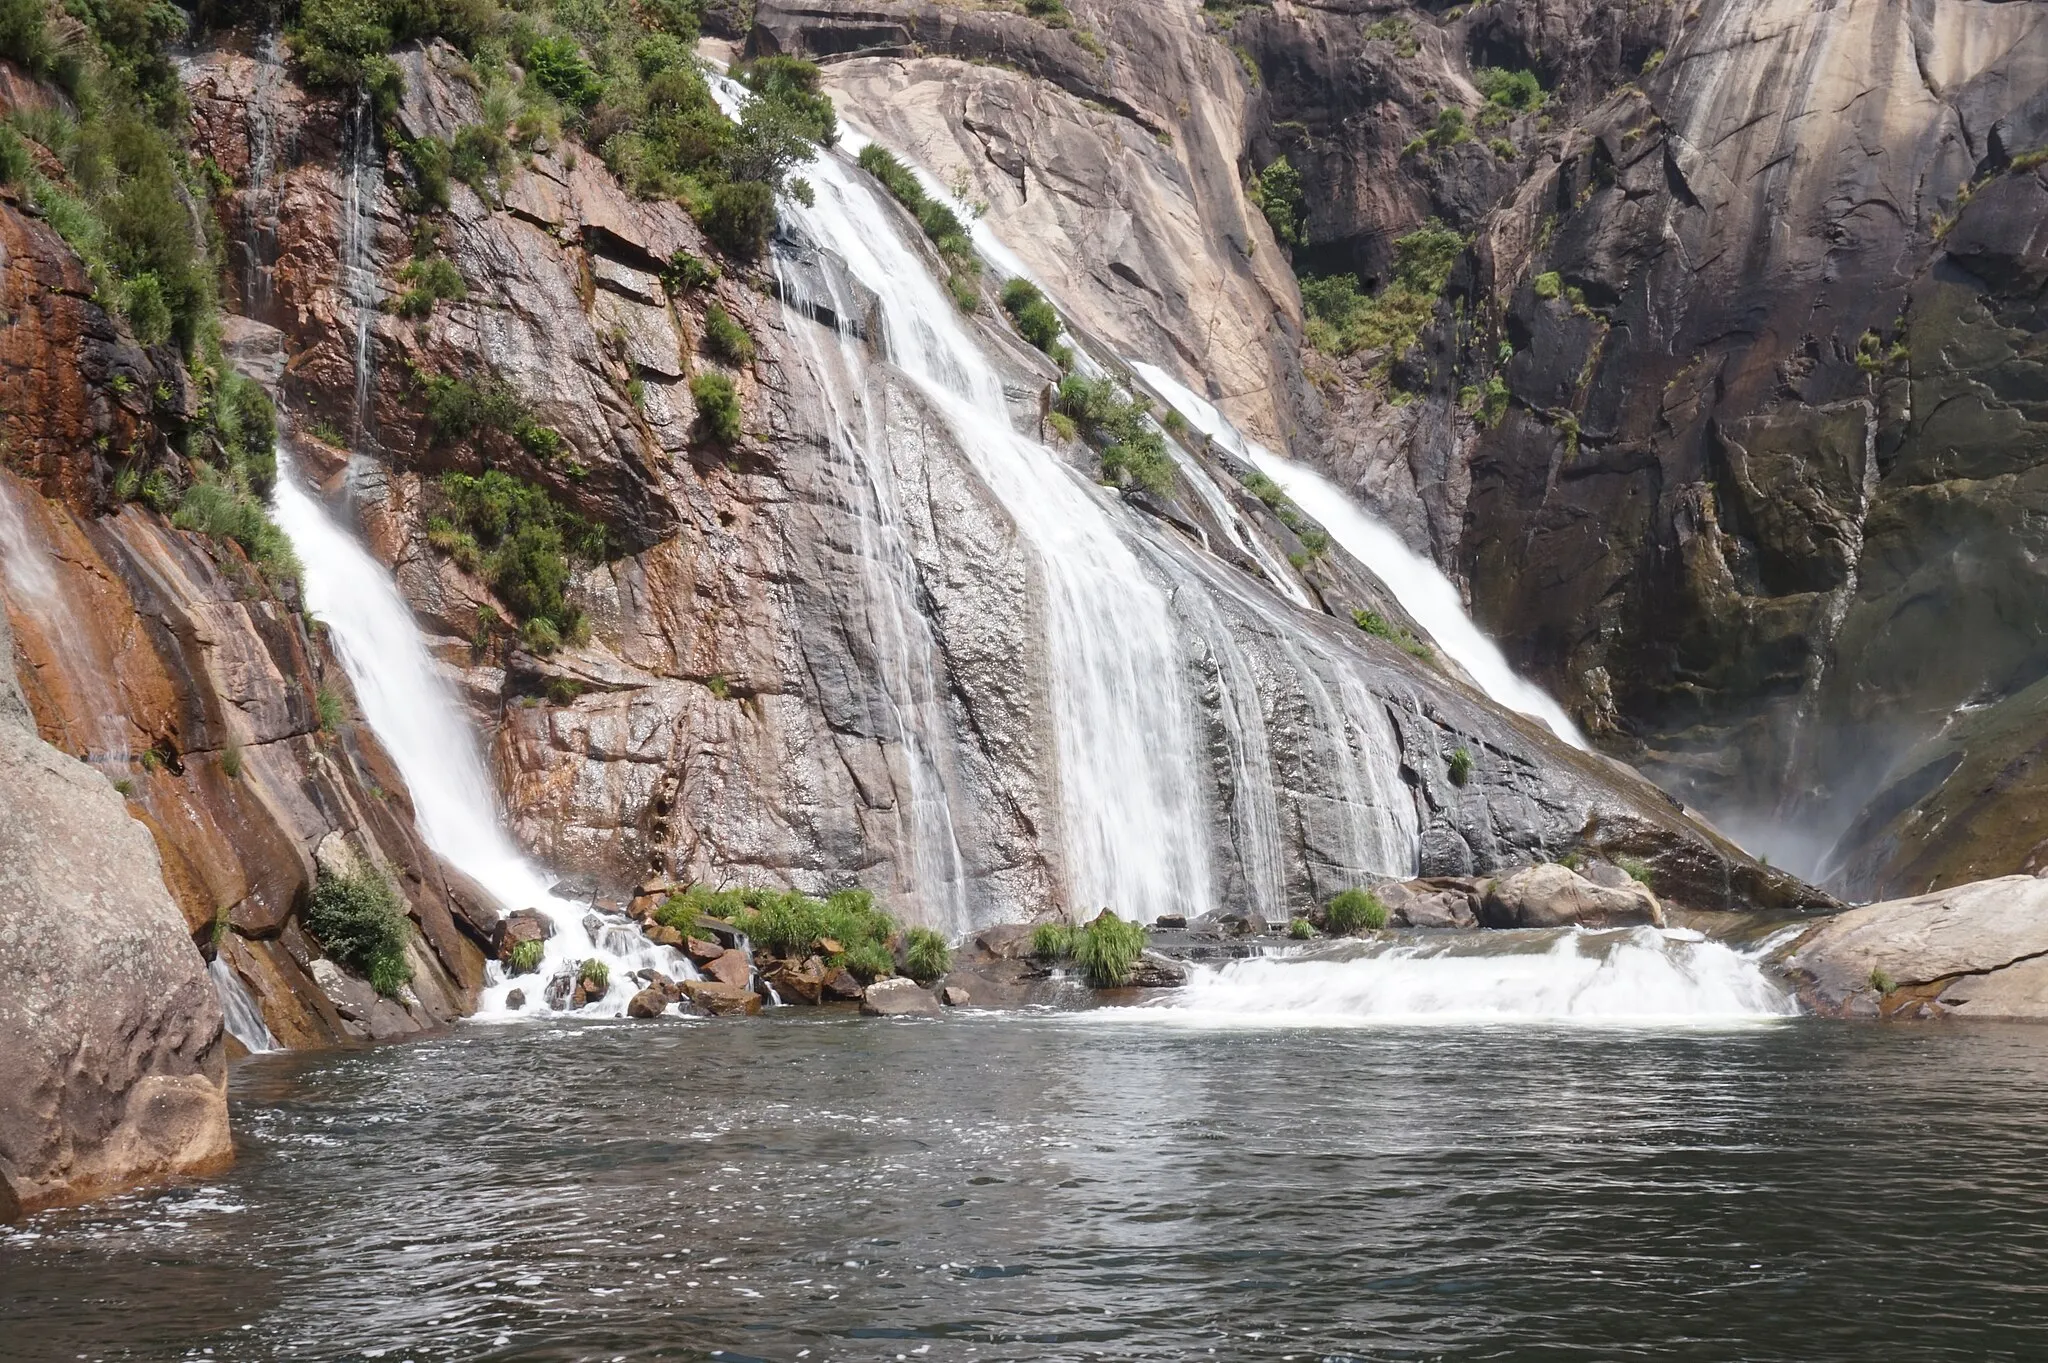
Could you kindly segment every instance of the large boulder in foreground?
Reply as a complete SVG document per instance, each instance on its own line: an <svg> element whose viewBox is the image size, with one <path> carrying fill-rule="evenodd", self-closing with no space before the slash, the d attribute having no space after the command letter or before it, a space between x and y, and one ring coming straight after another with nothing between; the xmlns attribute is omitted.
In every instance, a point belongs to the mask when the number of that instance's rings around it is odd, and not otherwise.
<svg viewBox="0 0 2048 1363"><path fill-rule="evenodd" d="M2007 876L1849 910L1812 928L1781 951L1778 958L1809 1008L1829 1016L1940 1017L2048 1021L2048 881L2027 876Z"/></svg>
<svg viewBox="0 0 2048 1363"><path fill-rule="evenodd" d="M901 977L890 977L876 981L868 986L863 994L860 1010L863 1015L886 1017L921 1016L936 1016L939 1010L937 1002L932 994L914 981Z"/></svg>
<svg viewBox="0 0 2048 1363"><path fill-rule="evenodd" d="M1647 887L1631 883L1625 887L1596 884L1561 864L1545 863L1525 868L1493 881L1481 901L1478 918L1488 928L1545 928L1567 926L1602 928L1636 925L1664 926L1665 918L1657 898Z"/></svg>
<svg viewBox="0 0 2048 1363"><path fill-rule="evenodd" d="M180 1175L211 1171L230 1162L223 1017L205 966L164 883L155 843L102 774L40 740L14 681L12 634L0 612L0 1220Z"/></svg>

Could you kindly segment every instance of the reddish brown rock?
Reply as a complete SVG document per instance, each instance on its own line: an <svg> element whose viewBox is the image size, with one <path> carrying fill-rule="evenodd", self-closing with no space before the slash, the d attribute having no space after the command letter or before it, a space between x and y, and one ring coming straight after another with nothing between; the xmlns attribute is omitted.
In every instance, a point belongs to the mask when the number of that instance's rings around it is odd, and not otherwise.
<svg viewBox="0 0 2048 1363"><path fill-rule="evenodd" d="M729 949L704 964L702 969L708 977L729 985L742 988L750 987L753 979L753 964L749 953L735 949Z"/></svg>
<svg viewBox="0 0 2048 1363"><path fill-rule="evenodd" d="M753 990L716 981L684 981L681 987L688 1000L706 1013L716 1016L749 1016L759 1013L762 999Z"/></svg>

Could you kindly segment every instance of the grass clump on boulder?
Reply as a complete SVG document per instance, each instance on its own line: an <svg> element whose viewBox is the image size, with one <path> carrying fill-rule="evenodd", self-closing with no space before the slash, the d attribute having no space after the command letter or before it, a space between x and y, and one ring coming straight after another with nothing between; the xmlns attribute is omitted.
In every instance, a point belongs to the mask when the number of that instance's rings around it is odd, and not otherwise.
<svg viewBox="0 0 2048 1363"><path fill-rule="evenodd" d="M1163 435L1149 422L1149 404L1144 398L1124 399L1111 379L1093 379L1070 373L1060 383L1055 400L1056 409L1070 418L1082 434L1101 450L1103 480L1125 487L1141 487L1161 495L1173 486L1174 464L1165 447Z"/></svg>
<svg viewBox="0 0 2048 1363"><path fill-rule="evenodd" d="M907 935L904 973L920 984L929 984L946 973L951 964L952 953L944 937L932 928L919 927L910 929Z"/></svg>
<svg viewBox="0 0 2048 1363"><path fill-rule="evenodd" d="M755 348L751 337L720 303L713 302L706 309L704 324L704 337L707 348L713 356L737 368L752 364L755 356Z"/></svg>
<svg viewBox="0 0 2048 1363"><path fill-rule="evenodd" d="M1106 910L1078 932L1073 956L1090 983L1100 987L1117 987L1126 983L1146 944L1147 934L1142 925L1120 919L1111 911Z"/></svg>
<svg viewBox="0 0 2048 1363"><path fill-rule="evenodd" d="M389 882L374 868L363 868L343 876L321 871L311 894L304 917L304 926L339 965L365 978L380 994L394 995L411 979L411 967L407 960L405 915Z"/></svg>
<svg viewBox="0 0 2048 1363"><path fill-rule="evenodd" d="M588 628L581 610L566 601L574 562L602 562L607 542L605 531L561 507L545 490L494 469L479 475L448 473L439 481L448 514L429 518L428 541L455 559L459 565L482 576L522 623L527 644L538 652L585 637Z"/></svg>
<svg viewBox="0 0 2048 1363"><path fill-rule="evenodd" d="M1327 930L1333 934L1348 935L1364 930L1377 931L1384 928L1388 921L1388 911L1384 903L1371 891L1353 887L1338 893L1327 903L1325 921Z"/></svg>
<svg viewBox="0 0 2048 1363"><path fill-rule="evenodd" d="M720 920L746 936L757 951L791 961L818 954L828 967L844 967L866 982L895 973L898 927L893 917L876 906L871 892L858 888L838 891L821 899L797 891L756 888L720 890L696 885L670 897L654 911L654 921L687 934L700 932L699 917Z"/></svg>
<svg viewBox="0 0 2048 1363"><path fill-rule="evenodd" d="M1071 959L1075 956L1080 930L1067 923L1054 921L1037 924L1031 937L1031 955L1043 962L1054 963Z"/></svg>
<svg viewBox="0 0 2048 1363"><path fill-rule="evenodd" d="M533 973L539 969L544 957L544 943L538 940L523 940L513 944L506 959L509 973L513 975L521 975Z"/></svg>

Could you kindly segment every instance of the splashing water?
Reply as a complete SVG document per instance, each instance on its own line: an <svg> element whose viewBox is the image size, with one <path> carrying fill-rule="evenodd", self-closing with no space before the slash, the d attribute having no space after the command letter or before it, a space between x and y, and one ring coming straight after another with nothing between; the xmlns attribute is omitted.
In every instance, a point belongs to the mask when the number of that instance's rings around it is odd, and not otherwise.
<svg viewBox="0 0 2048 1363"><path fill-rule="evenodd" d="M545 1011L544 988L550 979L594 957L610 971L609 991L589 1011L618 1016L632 992L631 971L651 967L675 979L695 975L679 952L648 943L625 922L606 922L584 904L554 895L548 876L522 853L501 821L498 800L475 743L471 723L388 572L298 484L287 440L281 432L274 513L303 564L307 606L327 627L370 726L405 778L421 833L435 852L490 891L508 909L538 907L554 925L540 973L514 982L492 963L480 1012ZM507 1007L507 994L517 987L527 996L519 1010Z"/></svg>
<svg viewBox="0 0 2048 1363"><path fill-rule="evenodd" d="M1196 966L1187 985L1157 1006L1103 1010L1088 1016L1107 1021L1141 1019L1198 1027L1257 1027L1515 1023L1726 1024L1794 1016L1797 1006L1762 972L1757 958L1688 930L1641 927L1615 930L1517 930L1338 944L1209 967Z"/></svg>
<svg viewBox="0 0 2048 1363"><path fill-rule="evenodd" d="M284 1050L267 1026L257 1005L240 978L226 960L217 955L207 968L222 1007L226 1030L253 1055Z"/></svg>
<svg viewBox="0 0 2048 1363"><path fill-rule="evenodd" d="M1376 575L1442 650L1462 666L1488 697L1505 707L1540 720L1565 742L1584 749L1585 742L1564 710L1539 687L1515 673L1500 650L1466 614L1455 585L1431 562L1408 547L1392 530L1363 511L1324 477L1245 438L1216 407L1157 366L1139 361L1131 367L1170 402L1196 428L1273 479L1309 515L1319 522L1348 553Z"/></svg>

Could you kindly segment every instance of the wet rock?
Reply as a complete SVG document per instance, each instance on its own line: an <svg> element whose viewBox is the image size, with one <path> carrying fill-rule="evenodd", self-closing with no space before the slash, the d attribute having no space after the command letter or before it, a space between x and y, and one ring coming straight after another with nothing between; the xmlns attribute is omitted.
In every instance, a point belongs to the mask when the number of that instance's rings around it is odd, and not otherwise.
<svg viewBox="0 0 2048 1363"><path fill-rule="evenodd" d="M1175 988L1185 985L1188 971L1185 965L1155 951L1145 950L1133 964L1124 986L1132 988Z"/></svg>
<svg viewBox="0 0 2048 1363"><path fill-rule="evenodd" d="M638 991L627 1003L627 1016L638 1019L647 1019L662 1016L674 1001L669 992L658 987L651 986Z"/></svg>
<svg viewBox="0 0 2048 1363"><path fill-rule="evenodd" d="M845 967L837 967L829 970L824 983L824 994L838 1001L852 1001L861 999L865 991L858 979Z"/></svg>
<svg viewBox="0 0 2048 1363"><path fill-rule="evenodd" d="M701 968L708 977L735 987L749 987L753 981L754 969L751 957L746 951L730 949L702 964Z"/></svg>
<svg viewBox="0 0 2048 1363"><path fill-rule="evenodd" d="M861 1015L880 1017L936 1016L939 1008L931 993L911 980L901 977L889 977L870 984L861 996Z"/></svg>
<svg viewBox="0 0 2048 1363"><path fill-rule="evenodd" d="M1187 927L1187 920L1184 914L1161 914L1155 919L1154 926L1163 929L1183 929Z"/></svg>
<svg viewBox="0 0 2048 1363"><path fill-rule="evenodd" d="M751 989L716 981L684 981L681 985L684 994L689 1001L707 1014L714 1016L749 1016L759 1013L761 1006L760 996Z"/></svg>
<svg viewBox="0 0 2048 1363"><path fill-rule="evenodd" d="M970 939L976 952L989 959L1008 960L1028 956L1036 925L1029 923L1006 923L982 929Z"/></svg>
<svg viewBox="0 0 2048 1363"><path fill-rule="evenodd" d="M823 997L828 972L822 960L816 956L810 956L799 962L780 962L764 977L784 1002L798 1001L814 1005L820 1003Z"/></svg>
<svg viewBox="0 0 2048 1363"><path fill-rule="evenodd" d="M544 1000L550 1009L561 1011L569 1007L571 999L578 989L578 982L574 973L565 971L557 974L550 979L544 991Z"/></svg>
<svg viewBox="0 0 2048 1363"><path fill-rule="evenodd" d="M1627 889L1611 889L1593 884L1560 864L1544 863L1517 871L1493 881L1480 904L1479 921L1489 928L1535 928L1571 926L1598 928L1640 924L1663 926L1664 916L1656 896L1639 884Z"/></svg>
<svg viewBox="0 0 2048 1363"><path fill-rule="evenodd" d="M652 924L644 929L645 937L656 944L681 949L685 948L686 940L678 930L664 925Z"/></svg>
<svg viewBox="0 0 2048 1363"><path fill-rule="evenodd" d="M1814 927L1777 954L1804 1001L1817 1012L1838 1016L1868 1015L1879 1010L1896 1017L1908 1002L1933 1002L1939 1011L1966 1017L2048 1021L2048 882L2031 876L2010 876L1963 885L1913 898L1882 902L1846 911Z"/></svg>
<svg viewBox="0 0 2048 1363"><path fill-rule="evenodd" d="M505 1007L509 1010L515 1011L525 1008L527 997L524 989L515 989L508 992L505 1002Z"/></svg>
<svg viewBox="0 0 2048 1363"><path fill-rule="evenodd" d="M524 908L506 915L499 924L494 951L495 958L502 962L509 960L515 947L526 941L543 942L554 935L554 926L551 920L538 909Z"/></svg>
<svg viewBox="0 0 2048 1363"><path fill-rule="evenodd" d="M232 1159L226 1103L223 1020L212 984L165 884L156 847L103 776L38 739L15 681L13 639L0 609L0 865L0 1089L0 1221L37 1208L100 1196L123 1188L220 1168Z"/></svg>
<svg viewBox="0 0 2048 1363"><path fill-rule="evenodd" d="M948 1007L967 1006L971 1001L970 993L966 988L955 985L947 985L942 988L939 995L942 1004Z"/></svg>
<svg viewBox="0 0 2048 1363"><path fill-rule="evenodd" d="M1479 925L1477 912L1480 899L1479 882L1453 877L1438 877L1378 886L1376 892L1389 910L1391 923L1401 926L1426 929L1476 929Z"/></svg>
<svg viewBox="0 0 2048 1363"><path fill-rule="evenodd" d="M701 966L706 964L722 955L726 948L713 941L696 937L687 937L682 944L682 950L693 962Z"/></svg>

